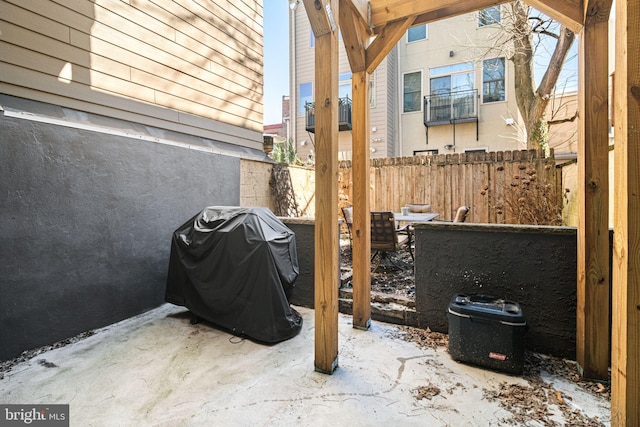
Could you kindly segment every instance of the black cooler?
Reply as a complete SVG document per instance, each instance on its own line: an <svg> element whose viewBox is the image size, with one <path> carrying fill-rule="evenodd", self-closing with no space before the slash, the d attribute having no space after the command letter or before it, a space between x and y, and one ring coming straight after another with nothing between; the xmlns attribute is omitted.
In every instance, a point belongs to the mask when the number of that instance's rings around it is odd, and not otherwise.
<svg viewBox="0 0 640 427"><path fill-rule="evenodd" d="M456 294L452 299L448 308L449 338L449 353L454 360L472 364L512 374L519 374L523 372L525 335L528 328L526 320L518 303L495 298L483 295L470 295Z"/></svg>

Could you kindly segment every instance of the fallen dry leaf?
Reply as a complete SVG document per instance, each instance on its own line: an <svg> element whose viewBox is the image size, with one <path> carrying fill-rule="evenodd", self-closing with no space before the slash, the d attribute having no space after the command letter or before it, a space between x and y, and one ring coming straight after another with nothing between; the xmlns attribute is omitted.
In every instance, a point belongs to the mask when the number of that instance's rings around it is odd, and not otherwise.
<svg viewBox="0 0 640 427"><path fill-rule="evenodd" d="M421 386L413 390L416 394L416 399L420 400L422 399L426 399L430 400L433 397L437 395L441 392L440 388L434 385L430 384L426 386Z"/></svg>

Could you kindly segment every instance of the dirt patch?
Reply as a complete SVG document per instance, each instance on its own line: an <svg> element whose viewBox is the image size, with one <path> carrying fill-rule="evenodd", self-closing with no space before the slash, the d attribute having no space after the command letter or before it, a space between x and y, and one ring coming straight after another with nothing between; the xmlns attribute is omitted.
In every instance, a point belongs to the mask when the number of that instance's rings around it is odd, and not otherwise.
<svg viewBox="0 0 640 427"><path fill-rule="evenodd" d="M432 397L437 396L441 392L440 388L432 384L425 386L421 386L411 391L414 393L416 400L420 400L424 399L431 400Z"/></svg>
<svg viewBox="0 0 640 427"><path fill-rule="evenodd" d="M65 346L72 343L80 341L93 335L95 331L91 330L57 342L56 343L29 350L24 351L16 357L5 361L0 361L0 380L4 378L4 373L9 371L18 364L29 360L42 353ZM49 367L56 367L56 365L41 358L38 362L41 366Z"/></svg>
<svg viewBox="0 0 640 427"><path fill-rule="evenodd" d="M426 348L435 349L439 347L448 347L448 335L442 333L434 332L429 329L422 329L414 327L404 326L399 326L398 329L402 332L398 335L404 340L416 343L420 348Z"/></svg>
<svg viewBox="0 0 640 427"><path fill-rule="evenodd" d="M387 254L386 258L382 258L379 253L372 262L372 267L378 266L371 273L371 291L395 296L408 298L415 302L415 286L414 263L407 249L403 249L396 253ZM352 252L348 240L342 239L340 251L340 262L342 271L350 271L352 267ZM353 285L348 280L342 287L350 288Z"/></svg>

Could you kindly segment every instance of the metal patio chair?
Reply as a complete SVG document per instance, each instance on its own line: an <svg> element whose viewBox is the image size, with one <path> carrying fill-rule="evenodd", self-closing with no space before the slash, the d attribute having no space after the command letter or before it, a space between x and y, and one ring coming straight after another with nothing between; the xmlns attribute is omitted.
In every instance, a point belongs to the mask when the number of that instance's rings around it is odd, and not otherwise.
<svg viewBox="0 0 640 427"><path fill-rule="evenodd" d="M344 219L347 226L347 227L349 238L350 249L352 249L352 235L353 213L353 208L354 207L351 206L347 207L343 207L341 208Z"/></svg>
<svg viewBox="0 0 640 427"><path fill-rule="evenodd" d="M388 256L389 253L397 253L403 246L408 249L412 259L415 262L412 247L413 234L407 225L396 229L396 223L393 212L387 211L381 212L371 212L371 250L373 254L371 258L372 263L378 253L380 257L378 261L372 271L376 271L383 259L388 259L396 268L404 269Z"/></svg>

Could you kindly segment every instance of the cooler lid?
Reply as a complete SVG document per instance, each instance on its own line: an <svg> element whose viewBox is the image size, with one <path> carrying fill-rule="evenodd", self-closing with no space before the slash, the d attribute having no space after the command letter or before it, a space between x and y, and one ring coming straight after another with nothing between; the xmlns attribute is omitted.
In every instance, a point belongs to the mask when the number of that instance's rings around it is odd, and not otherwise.
<svg viewBox="0 0 640 427"><path fill-rule="evenodd" d="M457 294L452 297L449 307L449 312L454 315L458 315L464 317L476 317L491 320L499 321L503 323L518 326L523 326L527 324L520 306L517 302L496 298L486 295L473 295Z"/></svg>

